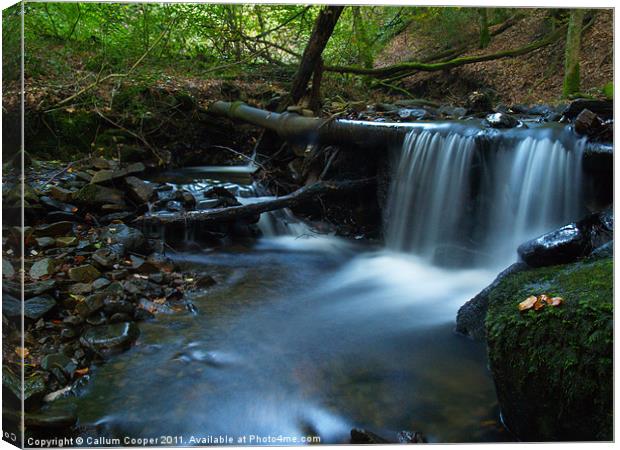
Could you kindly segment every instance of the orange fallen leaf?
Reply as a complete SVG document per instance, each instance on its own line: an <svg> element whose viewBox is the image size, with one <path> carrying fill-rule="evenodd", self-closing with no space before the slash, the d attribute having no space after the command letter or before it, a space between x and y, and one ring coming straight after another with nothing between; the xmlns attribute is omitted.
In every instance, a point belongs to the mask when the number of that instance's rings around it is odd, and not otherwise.
<svg viewBox="0 0 620 450"><path fill-rule="evenodd" d="M21 358L26 358L29 354L29 349L24 347L16 347L15 349L15 353Z"/></svg>
<svg viewBox="0 0 620 450"><path fill-rule="evenodd" d="M534 309L535 311L539 311L541 309L545 306L546 302L545 300L546 296L538 296L534 304Z"/></svg>
<svg viewBox="0 0 620 450"><path fill-rule="evenodd" d="M518 307L519 311L525 311L531 309L535 304L537 300L537 296L531 296L519 303Z"/></svg>
<svg viewBox="0 0 620 450"><path fill-rule="evenodd" d="M564 301L563 298L559 297L554 297L550 299L548 303L552 306L560 306L563 302Z"/></svg>
<svg viewBox="0 0 620 450"><path fill-rule="evenodd" d="M79 376L81 376L85 375L89 372L89 368L88 367L84 367L86 368L83 368L75 370L75 374Z"/></svg>

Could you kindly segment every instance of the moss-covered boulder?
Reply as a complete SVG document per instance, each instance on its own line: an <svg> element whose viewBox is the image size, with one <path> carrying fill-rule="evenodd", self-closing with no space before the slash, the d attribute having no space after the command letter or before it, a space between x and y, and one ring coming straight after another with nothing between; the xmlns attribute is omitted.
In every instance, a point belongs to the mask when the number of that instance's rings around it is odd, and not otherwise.
<svg viewBox="0 0 620 450"><path fill-rule="evenodd" d="M520 439L526 441L591 440L612 440L613 433L613 258L603 258L558 266L551 266L513 274L506 277L489 293L489 306L486 323L489 360L505 425ZM519 312L517 305L529 295L545 294L562 297L565 302L560 306Z"/></svg>

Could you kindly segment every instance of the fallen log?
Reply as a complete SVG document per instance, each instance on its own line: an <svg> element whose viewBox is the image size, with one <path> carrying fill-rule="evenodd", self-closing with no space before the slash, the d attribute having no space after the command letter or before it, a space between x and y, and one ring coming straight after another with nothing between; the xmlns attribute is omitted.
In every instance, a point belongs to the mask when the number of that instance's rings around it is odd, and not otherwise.
<svg viewBox="0 0 620 450"><path fill-rule="evenodd" d="M274 131L281 139L294 143L328 145L349 145L368 148L385 147L389 145L401 145L404 136L412 129L405 124L400 123L372 122L306 117L293 113L276 113L252 107L240 102L230 103L216 100L209 108L209 112L215 115L225 116L231 119L240 120Z"/></svg>
<svg viewBox="0 0 620 450"><path fill-rule="evenodd" d="M252 219L256 222L261 213L267 212L279 209L293 207L301 203L315 198L322 195L330 195L353 191L370 185L375 182L375 178L367 178L358 180L338 181L321 181L301 188L287 195L259 202L224 208L193 211L166 216L151 216L147 215L136 218L133 222L141 225L174 224L183 224L191 222L198 222L202 224L211 224L233 222L239 219Z"/></svg>

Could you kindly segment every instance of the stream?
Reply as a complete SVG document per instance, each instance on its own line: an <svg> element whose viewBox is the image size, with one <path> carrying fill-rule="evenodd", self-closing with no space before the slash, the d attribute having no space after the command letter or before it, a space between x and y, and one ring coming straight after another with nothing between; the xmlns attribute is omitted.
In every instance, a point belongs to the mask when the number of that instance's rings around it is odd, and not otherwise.
<svg viewBox="0 0 620 450"><path fill-rule="evenodd" d="M505 155L506 141L500 143L493 159L481 161L469 136L423 131L411 134L394 157L396 175L389 198L391 225L386 231L386 248L313 232L288 211L264 214L259 225L264 237L220 249L195 245L186 251L167 254L185 270L204 271L216 278L216 286L191 294L196 313L159 314L156 321L140 324L141 336L133 348L96 367L76 401L84 435L137 438L175 436L172 445L213 444L216 437L246 438L245 444L300 444L306 436L320 436L320 443L348 443L352 428L365 428L380 434L405 430L422 431L429 442L482 442L511 440L510 434L501 427L493 382L488 371L484 345L453 333L456 310L492 281L499 271L515 260L515 245L581 213L580 194L566 181L580 175L579 143L573 149L534 131ZM161 175L172 186L198 192L216 184L227 188L243 202L254 201L259 189L252 185L248 168L191 168ZM470 205L467 188L482 185L493 193L486 201L502 206L489 209L485 202ZM440 187L437 180L452 180Z"/></svg>

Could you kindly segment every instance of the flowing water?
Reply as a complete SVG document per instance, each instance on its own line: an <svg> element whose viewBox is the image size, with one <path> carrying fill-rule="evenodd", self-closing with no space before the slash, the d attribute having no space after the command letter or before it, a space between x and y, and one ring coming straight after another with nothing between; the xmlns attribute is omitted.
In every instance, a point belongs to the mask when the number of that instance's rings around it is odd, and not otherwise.
<svg viewBox="0 0 620 450"><path fill-rule="evenodd" d="M580 214L580 148L535 132L519 139L500 136L481 150L480 141L471 135L413 130L396 156L384 249L317 234L287 211L263 215L259 224L265 236L246 245L170 254L185 270L204 270L216 278L218 285L194 296L197 314L159 315L156 321L140 324L141 336L136 346L93 370L91 380L77 399L81 424L102 436L177 436L172 444L192 444L191 437L211 439L216 436L229 436L237 443L299 443L302 436L320 436L323 443L347 442L352 427L363 427L388 435L388 431L419 430L432 442L474 442L510 439L498 423L498 411L493 384L487 369L484 347L452 332L457 309L490 282L504 265L514 260L516 244ZM198 191L219 182L245 202L264 193L236 171L226 174L197 170L165 175L172 184Z"/></svg>

